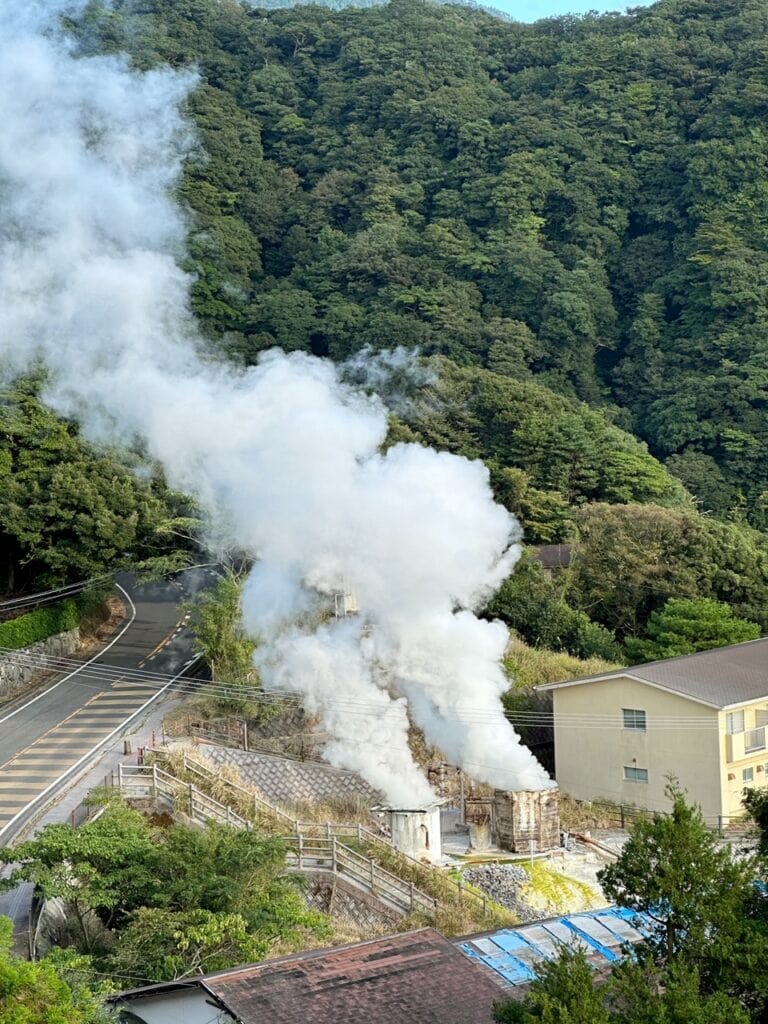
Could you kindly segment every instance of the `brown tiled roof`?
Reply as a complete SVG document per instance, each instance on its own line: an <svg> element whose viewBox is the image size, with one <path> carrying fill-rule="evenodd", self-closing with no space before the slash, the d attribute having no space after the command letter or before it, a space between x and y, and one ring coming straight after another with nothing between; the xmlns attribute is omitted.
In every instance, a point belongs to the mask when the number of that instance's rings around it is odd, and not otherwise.
<svg viewBox="0 0 768 1024"><path fill-rule="evenodd" d="M541 545L533 550L533 558L547 568L551 569L568 567L571 560L571 546L568 544L557 544Z"/></svg>
<svg viewBox="0 0 768 1024"><path fill-rule="evenodd" d="M330 950L302 953L206 977L202 984L243 1024L439 1024L492 1024L492 1003L506 996L501 986L478 964L474 963L434 929L421 930Z"/></svg>
<svg viewBox="0 0 768 1024"><path fill-rule="evenodd" d="M538 690L549 690L622 677L628 677L675 692L720 709L739 704L768 698L768 637L744 643L612 671L574 680L539 686Z"/></svg>

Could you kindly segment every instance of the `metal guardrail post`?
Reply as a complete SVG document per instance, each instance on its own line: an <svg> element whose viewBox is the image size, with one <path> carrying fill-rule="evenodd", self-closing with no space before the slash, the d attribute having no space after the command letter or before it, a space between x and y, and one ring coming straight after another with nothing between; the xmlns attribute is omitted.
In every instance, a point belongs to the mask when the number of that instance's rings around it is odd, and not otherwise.
<svg viewBox="0 0 768 1024"><path fill-rule="evenodd" d="M373 858L369 858L370 874L370 882L371 890L374 891L375 889L375 862Z"/></svg>
<svg viewBox="0 0 768 1024"><path fill-rule="evenodd" d="M332 869L333 873L337 873L338 868L337 863L337 840L335 836L332 839Z"/></svg>
<svg viewBox="0 0 768 1024"><path fill-rule="evenodd" d="M409 884L410 909L412 913L414 909L414 883L411 881Z"/></svg>
<svg viewBox="0 0 768 1024"><path fill-rule="evenodd" d="M158 786L157 769L157 765L153 763L152 768L152 795L156 800L158 793Z"/></svg>
<svg viewBox="0 0 768 1024"><path fill-rule="evenodd" d="M123 767L122 762L118 762L118 786L122 791L123 785Z"/></svg>
<svg viewBox="0 0 768 1024"><path fill-rule="evenodd" d="M194 796L195 788L193 784L189 782L188 787L188 792L190 807L189 811L190 817L194 817Z"/></svg>

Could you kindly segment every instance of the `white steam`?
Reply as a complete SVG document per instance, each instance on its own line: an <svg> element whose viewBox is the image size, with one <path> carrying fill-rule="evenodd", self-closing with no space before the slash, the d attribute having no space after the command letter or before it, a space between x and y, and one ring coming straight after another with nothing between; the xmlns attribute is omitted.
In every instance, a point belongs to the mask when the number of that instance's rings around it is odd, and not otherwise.
<svg viewBox="0 0 768 1024"><path fill-rule="evenodd" d="M508 637L502 625L477 620L470 610L509 573L518 555L518 524L492 499L484 466L409 444L378 453L388 425L382 404L340 383L333 365L307 356L273 351L245 373L205 360L189 309L189 278L177 267L187 227L170 197L190 141L178 109L194 78L166 70L139 75L118 58L76 59L55 27L62 5L52 2L2 6L0 26L0 359L15 374L42 360L51 371L46 400L61 413L79 418L90 437L118 442L141 438L175 486L191 491L205 503L220 535L260 558L247 584L246 623L262 640L258 659L266 686L301 690L332 738L326 753L338 765L356 769L394 803L408 806L430 800L431 790L412 759L407 742L408 712L432 742L475 777L504 788L529 789L550 785L546 775L503 717L499 699L507 684L499 663ZM342 579L355 592L362 614L337 621L327 614Z"/></svg>

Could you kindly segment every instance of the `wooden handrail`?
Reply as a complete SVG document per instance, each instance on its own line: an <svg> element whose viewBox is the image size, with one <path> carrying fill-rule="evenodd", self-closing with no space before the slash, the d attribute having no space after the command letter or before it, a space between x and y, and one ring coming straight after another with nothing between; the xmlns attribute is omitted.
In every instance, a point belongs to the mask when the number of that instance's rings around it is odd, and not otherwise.
<svg viewBox="0 0 768 1024"><path fill-rule="evenodd" d="M235 782L225 780L230 787L243 795L254 807L290 825L292 832L310 838L311 831L322 829L329 835L356 837L362 842L383 848L389 855L394 851L391 841L358 824L310 823L300 821L252 790L247 789ZM481 906L485 915L488 899L447 875L441 875L441 880L454 890L456 899L460 902L467 899L473 900ZM183 753L183 765L185 769L211 781L222 781L221 774L208 765L185 753ZM397 851L398 856L422 871L430 869L420 861L401 851ZM171 759L165 750L152 749L147 752L167 762Z"/></svg>

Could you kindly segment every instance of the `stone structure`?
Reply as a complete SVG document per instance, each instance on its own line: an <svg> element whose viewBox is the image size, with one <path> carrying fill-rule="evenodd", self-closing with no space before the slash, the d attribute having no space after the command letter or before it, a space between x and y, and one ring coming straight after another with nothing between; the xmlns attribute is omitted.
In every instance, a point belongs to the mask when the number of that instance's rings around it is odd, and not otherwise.
<svg viewBox="0 0 768 1024"><path fill-rule="evenodd" d="M244 777L254 784L267 800L287 807L303 803L316 804L342 801L354 801L361 808L368 808L381 800L381 795L354 772L341 770L319 762L299 761L254 751L249 752L210 745L201 745L198 752L215 766L230 764L236 766Z"/></svg>
<svg viewBox="0 0 768 1024"><path fill-rule="evenodd" d="M80 645L80 632L77 628L54 636L25 648L5 654L0 661L0 698L11 697L31 683L40 673L61 668L58 659L69 657Z"/></svg>
<svg viewBox="0 0 768 1024"><path fill-rule="evenodd" d="M518 853L526 853L556 848L560 846L559 792L555 787L547 790L511 792L496 790L494 794L494 812L497 843L503 849Z"/></svg>
<svg viewBox="0 0 768 1024"><path fill-rule="evenodd" d="M382 808L387 816L393 847L411 858L436 864L440 863L442 859L441 838L440 803L436 802L428 807L419 809Z"/></svg>

